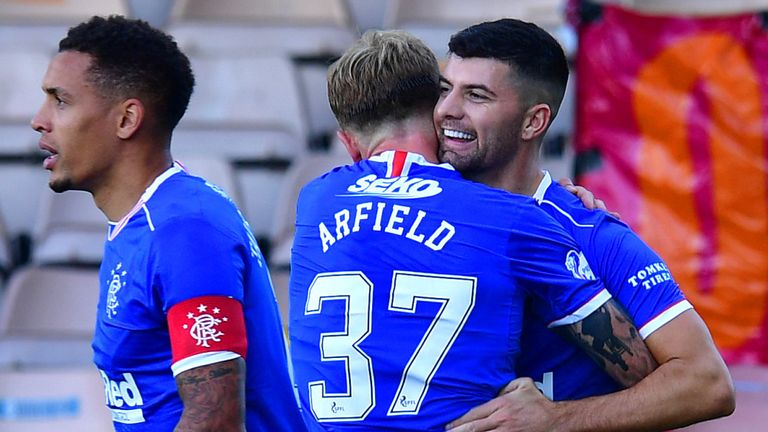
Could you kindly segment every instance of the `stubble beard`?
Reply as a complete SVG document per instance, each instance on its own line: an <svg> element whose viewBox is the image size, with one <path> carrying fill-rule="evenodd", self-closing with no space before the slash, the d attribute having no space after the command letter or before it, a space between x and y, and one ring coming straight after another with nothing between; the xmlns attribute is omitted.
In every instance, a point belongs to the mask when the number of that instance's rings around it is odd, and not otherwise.
<svg viewBox="0 0 768 432"><path fill-rule="evenodd" d="M441 162L448 163L456 169L464 178L472 180L479 178L488 167L484 159L485 156L476 146L472 151L460 154L453 150L439 150L439 158Z"/></svg>
<svg viewBox="0 0 768 432"><path fill-rule="evenodd" d="M53 192L60 193L74 189L72 182L68 179L59 179L61 180L50 179L48 185Z"/></svg>

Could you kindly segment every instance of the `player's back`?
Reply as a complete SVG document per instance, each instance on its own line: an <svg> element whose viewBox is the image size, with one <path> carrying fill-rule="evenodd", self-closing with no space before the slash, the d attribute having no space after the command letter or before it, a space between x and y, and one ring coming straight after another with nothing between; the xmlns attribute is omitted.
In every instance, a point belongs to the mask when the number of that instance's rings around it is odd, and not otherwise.
<svg viewBox="0 0 768 432"><path fill-rule="evenodd" d="M577 267L587 262L614 298L626 308L643 338L690 307L660 257L652 250L625 224L604 211L587 210L578 198L551 180L548 173L534 196L543 209L569 232L584 254L573 257L572 266ZM581 351L555 334L533 315L528 315L524 321L521 354L517 367L519 375L532 377L547 396L555 400L576 399L618 391L621 387Z"/></svg>
<svg viewBox="0 0 768 432"><path fill-rule="evenodd" d="M381 157L337 169L309 184L301 193L298 203L290 288L291 311L290 316L291 347L298 390L306 414L319 420L325 430L442 430L448 422L494 397L501 387L513 379L524 294L529 288L519 272L531 271L546 279L547 270L521 260L537 255L545 237L559 238L557 229L550 232L546 224L530 227L527 221L548 218L529 198L512 195L463 180L453 169L426 163L419 155L388 151Z"/></svg>

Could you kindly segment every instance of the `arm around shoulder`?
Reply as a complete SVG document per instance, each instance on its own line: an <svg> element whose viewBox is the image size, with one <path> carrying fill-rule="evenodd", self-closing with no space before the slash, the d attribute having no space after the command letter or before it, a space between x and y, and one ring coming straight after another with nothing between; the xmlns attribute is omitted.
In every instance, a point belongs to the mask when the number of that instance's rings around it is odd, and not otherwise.
<svg viewBox="0 0 768 432"><path fill-rule="evenodd" d="M563 425L562 430L575 431L659 431L682 427L695 423L729 415L735 410L735 397L732 380L727 368L715 346L706 325L696 312L692 309L683 313L646 338L647 344L660 366L652 373L632 387L616 393L575 401L557 403L557 415Z"/></svg>

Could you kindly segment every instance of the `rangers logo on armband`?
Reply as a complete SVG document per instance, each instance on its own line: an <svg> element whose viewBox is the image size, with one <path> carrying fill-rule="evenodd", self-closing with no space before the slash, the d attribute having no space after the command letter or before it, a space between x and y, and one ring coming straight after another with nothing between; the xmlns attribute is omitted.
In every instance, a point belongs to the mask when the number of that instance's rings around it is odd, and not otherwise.
<svg viewBox="0 0 768 432"><path fill-rule="evenodd" d="M170 332L173 357L173 362L201 353L217 351L230 351L235 352L245 358L247 346L247 340L242 305L236 300L230 297L220 296L205 296L187 300L173 306L168 313L168 323Z"/></svg>
<svg viewBox="0 0 768 432"><path fill-rule="evenodd" d="M215 317L220 313L220 308L214 308L211 312L213 315L207 313L207 306L201 303L197 308L200 314L196 316L191 312L187 314L187 318L195 322L190 327L189 323L181 325L185 330L189 329L190 336L197 341L196 345L210 348L209 341L217 342L221 342L220 336L225 334L217 329L222 322L227 322L229 317L223 316L220 318Z"/></svg>

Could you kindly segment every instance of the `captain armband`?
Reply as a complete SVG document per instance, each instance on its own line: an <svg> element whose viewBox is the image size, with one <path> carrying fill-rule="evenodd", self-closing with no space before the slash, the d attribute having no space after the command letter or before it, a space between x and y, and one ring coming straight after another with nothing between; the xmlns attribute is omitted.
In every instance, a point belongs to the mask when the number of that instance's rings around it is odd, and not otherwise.
<svg viewBox="0 0 768 432"><path fill-rule="evenodd" d="M229 359L239 356L245 358L247 350L247 335L244 318L243 308L240 302L231 297L221 296L204 296L185 300L171 307L167 316L172 351L174 375L191 368ZM199 364L186 365L179 370L179 364L187 362L192 358L197 359Z"/></svg>

